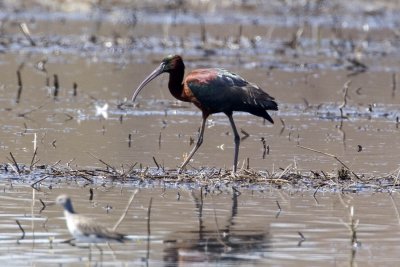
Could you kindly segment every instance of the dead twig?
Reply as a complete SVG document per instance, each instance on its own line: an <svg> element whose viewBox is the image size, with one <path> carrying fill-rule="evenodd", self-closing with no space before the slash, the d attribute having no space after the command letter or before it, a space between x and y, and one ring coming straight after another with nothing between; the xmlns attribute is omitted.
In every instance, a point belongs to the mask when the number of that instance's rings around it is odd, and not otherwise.
<svg viewBox="0 0 400 267"><path fill-rule="evenodd" d="M20 99L23 87L22 84L21 72L19 68L16 72L17 75L17 79L18 87L16 101L17 105L20 101Z"/></svg>
<svg viewBox="0 0 400 267"><path fill-rule="evenodd" d="M338 161L341 165L353 174L357 179L361 180L361 178L354 172L342 161L335 155L327 153L314 149L306 147L299 145L297 145L297 147L314 152L328 156L333 158Z"/></svg>
<svg viewBox="0 0 400 267"><path fill-rule="evenodd" d="M19 239L18 237L18 241L24 239L25 237L25 232L22 226L19 221L20 220L16 220L16 222L18 226L22 233L22 235Z"/></svg>
<svg viewBox="0 0 400 267"><path fill-rule="evenodd" d="M37 146L34 151L30 165L30 170L32 170L35 163L35 158L37 154Z"/></svg>
<svg viewBox="0 0 400 267"><path fill-rule="evenodd" d="M160 168L160 166L156 160L154 156L153 155L153 160L156 166L157 166L157 170L161 169Z"/></svg>
<svg viewBox="0 0 400 267"><path fill-rule="evenodd" d="M58 75L56 74L53 75L54 81L53 80L54 89L54 93L53 95L55 100L58 96L59 90L59 86Z"/></svg>
<svg viewBox="0 0 400 267"><path fill-rule="evenodd" d="M150 199L148 208L147 213L147 249L146 258L147 262L148 262L150 255L150 238L151 232L150 223L152 203L152 196Z"/></svg>
<svg viewBox="0 0 400 267"><path fill-rule="evenodd" d="M74 82L73 85L73 96L76 97L77 95L77 90L78 86L76 82Z"/></svg>
<svg viewBox="0 0 400 267"><path fill-rule="evenodd" d="M249 137L251 135L245 131L246 130L240 129L242 134L245 136L241 137L241 141L243 141Z"/></svg>
<svg viewBox="0 0 400 267"><path fill-rule="evenodd" d="M340 104L339 109L341 114L341 118L346 118L343 114L343 109L347 104L347 100L349 87L351 83L351 80L349 80L344 84L343 89L344 92L343 97L343 101L341 105Z"/></svg>
<svg viewBox="0 0 400 267"><path fill-rule="evenodd" d="M116 231L117 227L118 227L125 217L132 202L134 198L138 191L138 189L136 189L132 194L130 199L129 200L127 205L123 213L117 222L112 229L114 230L112 231Z"/></svg>
<svg viewBox="0 0 400 267"><path fill-rule="evenodd" d="M35 188L35 185L41 182L49 177L47 174L46 176L39 180L31 184L30 186L35 189L37 190L39 189Z"/></svg>
<svg viewBox="0 0 400 267"><path fill-rule="evenodd" d="M10 153L9 153L16 169L19 176L21 173L21 171L16 161L16 160L13 155L11 151Z"/></svg>
<svg viewBox="0 0 400 267"><path fill-rule="evenodd" d="M39 200L42 205L42 208L40 209L39 214L48 206L42 201L44 200L40 199Z"/></svg>
<svg viewBox="0 0 400 267"><path fill-rule="evenodd" d="M300 239L298 243L298 247L300 247L305 240L306 240L303 234L299 231L298 233L300 237Z"/></svg>
<svg viewBox="0 0 400 267"><path fill-rule="evenodd" d="M285 174L289 172L292 167L292 164L289 164L281 173L278 177L277 179L281 179Z"/></svg>
<svg viewBox="0 0 400 267"><path fill-rule="evenodd" d="M27 115L44 107L47 103L45 103L35 108L23 113L19 113L18 116L19 117L26 117L26 115Z"/></svg>
<svg viewBox="0 0 400 267"><path fill-rule="evenodd" d="M26 23L24 22L23 22L19 24L19 27L21 31L28 40L32 46L36 46L36 44L32 38L28 27Z"/></svg>
<svg viewBox="0 0 400 267"><path fill-rule="evenodd" d="M266 153L267 155L267 150L266 141L264 137L261 137L261 141L263 146L263 150L262 159L265 159Z"/></svg>
<svg viewBox="0 0 400 267"><path fill-rule="evenodd" d="M93 153L87 152L90 156L96 159L100 162L105 165L111 169L116 173L117 173L119 172L115 169L116 168L112 166L101 159L92 154Z"/></svg>

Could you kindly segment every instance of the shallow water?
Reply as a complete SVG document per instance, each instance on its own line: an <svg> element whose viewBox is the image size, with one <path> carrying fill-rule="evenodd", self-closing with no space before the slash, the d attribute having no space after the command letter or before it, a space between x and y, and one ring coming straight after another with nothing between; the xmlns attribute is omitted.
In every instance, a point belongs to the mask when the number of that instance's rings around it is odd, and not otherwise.
<svg viewBox="0 0 400 267"><path fill-rule="evenodd" d="M192 190L184 185L173 188L143 188L136 195L126 217L117 229L133 240L125 244L111 243L109 247L105 244L90 248L83 244L76 246L61 242L70 238L63 219L61 208L51 204L59 193L67 193L71 196L76 210L112 227L121 215L133 191L130 187L107 183L91 185L94 190L93 200L89 200L89 188L80 187L76 184L53 183L51 191L45 187L39 192L17 183L12 184L2 184L4 190L0 195L2 205L0 241L3 245L0 254L3 264L29 265L34 264L75 264L82 262L101 264L157 265L174 266L182 264L196 266L206 262L231 266L263 266L267 265L292 266L318 266L322 264L330 266L391 266L396 262L400 236L397 231L400 224L398 213L399 198L398 194L377 193L372 195L342 194L321 191L314 197L312 192L283 192L269 187L262 191L244 191L235 193L231 190L218 191ZM147 215L150 198L152 202L150 217L150 236L148 236ZM354 219L356 239L352 241L351 223ZM23 239L17 223L17 219L26 233ZM355 214L349 217L352 206ZM44 210L39 198L46 204Z"/></svg>
<svg viewBox="0 0 400 267"><path fill-rule="evenodd" d="M1 90L1 114L0 151L6 158L11 151L20 163L30 164L35 145L38 149L37 156L41 163L51 164L59 161L82 167L103 165L88 153L93 154L113 166L130 165L136 162L146 166L155 166L153 157L166 168L175 168L182 162L183 156L191 150L190 139L196 140L201 120L201 112L192 105L175 101L165 88L167 80L165 76L155 81L144 90L135 106L127 105L119 106L123 99L130 96L134 87L154 68L155 64L130 64L121 69L115 69L115 64L102 62L94 64L78 58L70 58L68 63L47 63L47 68L58 74L61 87L57 100L53 100L52 90L45 86L46 77L32 67L37 59L28 59L21 73L24 85L19 104L15 104L16 90L15 81L16 77L11 56L4 56L0 69L6 75ZM255 81L277 99L280 105L280 111L271 113L275 121L274 125L264 123L262 119L242 113L234 116L238 128L250 135L241 142L239 158L241 162L249 158L251 167L257 169L275 169L284 168L295 162L298 168L304 170L323 170L329 172L341 166L329 157L300 149L297 144L337 155L356 172L377 175L391 172L398 167L397 152L393 148L400 145L399 129L396 120L398 112L397 96L392 97L388 81L392 75L385 73L368 73L352 78L348 107L343 108L348 119L341 119L338 106L342 103L342 88L347 79L344 72L335 71L316 73L291 73L274 71L267 76L260 71L232 69L250 80ZM228 120L224 115L215 114L209 118L203 145L193 159L192 166L196 168L204 167L230 168L233 160L233 139ZM261 138L265 138L270 153L263 158L263 147ZM75 81L78 85L78 96L72 96L72 85ZM106 103L109 107L105 112L96 114L97 107L102 108ZM362 86L361 96L353 91ZM386 93L375 89L387 86ZM370 110L368 106L377 103ZM363 148L359 153L358 144ZM302 99L307 99L308 107ZM307 74L307 83L303 80Z"/></svg>
<svg viewBox="0 0 400 267"><path fill-rule="evenodd" d="M161 165L168 170L177 168L193 146L201 120L201 112L192 105L174 100L167 90L168 76L164 75L147 86L134 105L129 100L134 89L159 63L166 54L182 54L188 70L203 67L224 67L259 85L278 101L279 111L270 113L276 124L266 124L262 119L242 113L235 114L234 118L242 137L239 156L239 167L249 164L251 168L273 174L290 166L293 172L337 173L341 166L334 158L298 147L307 147L336 156L362 178L377 178L398 172L399 122L399 21L397 1L358 1L347 2L305 1L228 1L184 1L184 6L174 6L171 1L113 2L103 1L99 4L44 1L39 4L28 2L5 1L0 10L0 152L1 163L11 163L13 155L19 164L30 165L36 148L36 165L51 165L77 169L105 168L106 164L125 171L136 163L138 168ZM394 186L392 194L378 187L346 193L319 188L310 189L287 187L283 190L266 185L239 189L239 194L222 180L207 188L199 183L116 182L95 176L93 184L79 177L44 175L39 171L29 175L17 175L11 165L0 173L2 180L0 227L0 259L7 265L77 265L84 263L104 265L124 264L128 265L203 266L205 262L226 266L394 266L398 261L399 196ZM137 187L141 187L127 215L118 230L129 235L133 242L86 247L60 243L70 238L63 220L61 209L51 204L58 194L70 194L77 210L111 226L119 219L131 194ZM233 157L233 138L227 117L215 114L208 121L203 144L188 166L189 170L231 168ZM29 27L34 47L20 29L21 21ZM344 102L344 84L351 80L342 117L339 108ZM151 197L150 236L147 225L147 212ZM39 192L28 186L43 178ZM60 88L55 98L54 74L58 77ZM21 74L22 88L18 88L17 69ZM94 188L94 199L89 201L89 188ZM20 222L25 234L24 239L16 221ZM304 31L296 41L292 35ZM367 66L361 68L354 59ZM263 148L262 137L268 150Z"/></svg>

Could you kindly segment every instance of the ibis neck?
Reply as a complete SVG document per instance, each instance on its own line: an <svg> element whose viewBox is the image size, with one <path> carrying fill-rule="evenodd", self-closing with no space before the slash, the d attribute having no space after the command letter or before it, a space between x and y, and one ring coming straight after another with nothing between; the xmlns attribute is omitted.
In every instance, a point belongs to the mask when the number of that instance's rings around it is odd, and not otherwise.
<svg viewBox="0 0 400 267"><path fill-rule="evenodd" d="M183 85L184 71L185 67L183 63L184 62L179 62L174 69L169 72L170 73L169 82L168 86L171 94L176 98L182 101L186 101L183 97Z"/></svg>

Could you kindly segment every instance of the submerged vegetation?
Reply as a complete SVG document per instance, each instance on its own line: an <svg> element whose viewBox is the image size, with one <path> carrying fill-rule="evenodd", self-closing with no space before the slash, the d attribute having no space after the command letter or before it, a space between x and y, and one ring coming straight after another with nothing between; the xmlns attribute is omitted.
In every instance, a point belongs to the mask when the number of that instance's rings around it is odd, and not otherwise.
<svg viewBox="0 0 400 267"><path fill-rule="evenodd" d="M39 190L43 186L47 188L67 181L74 182L82 186L101 184L113 184L132 185L143 188L156 186L167 187L173 187L188 186L193 189L200 188L206 188L210 190L224 190L230 188L260 190L264 190L270 187L292 191L303 190L327 191L358 192L366 191L379 192L390 192L397 189L400 185L399 176L400 170L396 170L389 174L381 177L377 177L366 174L356 174L344 166L333 172L315 171L306 171L299 169L295 162L285 168L270 172L266 170L255 170L244 166L234 174L229 170L204 168L199 170L192 170L181 173L174 169L170 170L160 166L154 167L137 168L136 164L127 168L121 167L120 169L113 167L102 161L106 168L91 168L75 169L70 166L52 165L36 165L32 167L14 164L3 164L0 168L2 178L8 180L11 184L15 181L23 181L30 184L32 188Z"/></svg>

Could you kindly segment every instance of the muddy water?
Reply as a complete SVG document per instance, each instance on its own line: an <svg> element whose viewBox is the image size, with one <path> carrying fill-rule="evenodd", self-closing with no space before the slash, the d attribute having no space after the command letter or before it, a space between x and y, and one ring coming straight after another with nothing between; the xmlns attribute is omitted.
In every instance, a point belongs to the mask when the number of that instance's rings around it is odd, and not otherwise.
<svg viewBox="0 0 400 267"><path fill-rule="evenodd" d="M185 186L174 188L144 188L136 195L127 215L118 228L120 232L127 233L132 240L124 244L111 243L109 247L105 244L90 248L81 243L76 246L61 242L70 238L65 225L60 207L51 204L59 193L67 193L72 197L76 210L97 219L106 225L113 226L121 215L133 191L128 187L110 184L94 186L94 199L89 201L89 188L80 188L73 184L53 184L53 190L34 191L18 184L12 185L2 184L1 203L1 243L0 256L5 264L74 264L80 263L173 266L184 264L196 266L206 261L227 266L263 266L267 265L292 266L318 266L322 264L330 266L391 266L396 261L400 238L398 230L400 224L398 214L399 196L395 194L379 193L371 195L344 195L324 192L316 194L314 199L312 192L282 192L269 188L264 191L244 191L236 194L229 190L218 191L192 190ZM152 197L150 219L150 236L148 236L147 217L149 202ZM25 232L24 239L17 225L17 219ZM356 238L352 241L352 220ZM39 198L46 204L44 210ZM352 206L354 211L351 218Z"/></svg>
<svg viewBox="0 0 400 267"><path fill-rule="evenodd" d="M308 1L302 4L289 1L208 1L184 1L184 7L158 1L101 2L97 5L85 1L60 3L54 1L28 2L3 1L0 11L0 163L11 163L11 152L19 164L30 164L36 147L38 164L68 166L73 169L104 168L103 162L120 169L132 166L155 166L154 159L167 169L175 169L192 148L201 119L200 111L189 104L175 101L167 89L168 76L164 75L147 86L134 105L128 101L133 90L166 54L182 53L188 70L201 67L224 67L257 84L277 99L280 111L271 112L275 125L265 124L263 120L243 113L234 114L237 127L241 130L240 167L247 158L251 168L272 173L290 166L296 171L337 172L341 165L330 157L303 149L299 145L335 155L355 172L366 177L381 177L398 169L399 118L399 6L397 1L359 1L348 2ZM140 189L127 216L118 229L132 238L132 242L90 248L60 243L69 238L60 208L50 204L59 193L71 194L77 210L112 226L117 221L137 184L116 184L100 179L89 185L60 177L47 180L38 192L28 186L38 177L20 177L9 168L1 185L0 258L8 265L79 265L83 263L168 266L183 265L202 266L205 261L221 265L290 266L394 266L398 261L399 197L396 192L344 194L320 190L316 193L293 188L285 191L270 188L240 189L241 194L216 187L208 190L192 184L163 185L158 183ZM227 118L223 115L213 115L207 123L204 142L188 168L231 168L233 153L233 138ZM29 27L35 46L22 34L19 25L23 21ZM343 85L351 80L342 117L339 108L344 102ZM148 235L147 214L150 197L153 201ZM58 77L60 88L55 98L54 74ZM22 88L18 88L16 69L21 73ZM94 199L89 201L89 187L94 188ZM26 233L23 239L17 223L17 219ZM354 63L354 58L366 65L366 69ZM294 33L303 31L298 40L293 40ZM263 150L262 137L269 150ZM45 210L39 200L46 204Z"/></svg>
<svg viewBox="0 0 400 267"><path fill-rule="evenodd" d="M192 105L174 100L167 90L167 75L155 81L144 90L134 108L130 105L119 106L125 98L130 97L134 88L157 64L130 64L121 68L112 63L94 63L81 58L72 57L64 64L56 61L45 64L49 73L38 72L34 67L41 57L34 56L24 59L25 64L22 71L23 88L19 103L15 104L17 92L14 55L3 56L4 64L0 65L4 77L1 92L1 112L0 152L5 159L12 151L18 162L29 164L36 146L40 163L49 164L57 162L85 167L90 166L103 166L90 153L113 166L130 165L137 162L145 166L155 166L153 157L167 168L175 168L181 163L184 156L191 148L190 139L196 140L201 120L201 112ZM250 135L241 142L239 158L242 162L248 157L252 168L274 170L294 164L300 169L332 171L341 166L331 158L301 149L296 145L302 145L337 155L358 172L377 175L395 170L398 166L396 147L400 144L396 119L398 107L397 98L391 94L391 73L365 73L353 78L349 93L350 99L343 112L349 117L341 120L338 106L343 102L342 86L348 79L342 71L322 71L294 73L277 71L246 70L233 67L232 70L257 83L278 99L280 111L271 113L275 121L275 125L265 124L262 119L245 114L238 113L235 117L237 127ZM196 168L204 167L231 168L233 154L233 139L228 120L223 114L210 116L207 126L204 143L190 164ZM57 100L53 96L53 74L58 74L61 87ZM263 158L263 146L260 138L265 138L270 153ZM73 96L73 82L78 85L77 96ZM47 77L51 86L45 86ZM104 106L109 108L99 112Z"/></svg>

